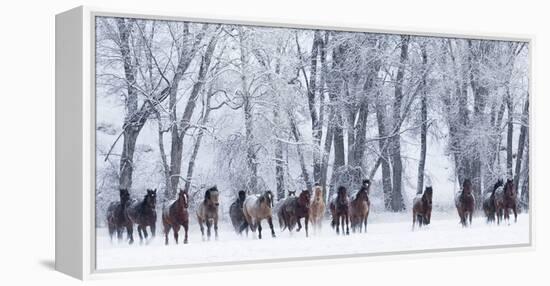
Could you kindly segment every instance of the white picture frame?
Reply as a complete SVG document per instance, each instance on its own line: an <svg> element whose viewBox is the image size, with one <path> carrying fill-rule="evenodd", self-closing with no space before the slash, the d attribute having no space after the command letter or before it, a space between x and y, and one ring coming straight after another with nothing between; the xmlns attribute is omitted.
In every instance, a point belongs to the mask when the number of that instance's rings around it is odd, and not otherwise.
<svg viewBox="0 0 550 286"><path fill-rule="evenodd" d="M55 268L59 271L79 279L85 280L106 277L122 272L164 269L170 271L183 272L204 267L224 267L229 268L241 265L244 262L226 263L216 263L208 265L172 265L164 267L146 267L97 271L95 265L95 93L94 85L95 77L95 60L94 23L96 16L114 16L169 20L177 20L280 27L322 29L333 30L449 37L463 37L477 39L519 41L529 43L529 78L531 74L534 37L522 35L496 35L449 33L445 31L434 31L410 29L397 30L380 27L375 28L326 26L321 23L279 23L254 19L218 19L187 17L174 13L153 14L133 11L116 11L81 6L57 15L56 20L56 148L56 193ZM412 251L377 253L373 256L386 255L431 254L435 252L490 251L494 249L506 249L508 246L496 246L420 251ZM372 254L358 254L356 255L340 255L311 258L301 258L248 261L243 264L271 263L276 262L297 263L304 260L333 259L355 259L374 255ZM533 233L534 228L533 191L530 186L529 229L529 243L509 246L516 249L530 249L534 248ZM530 139L529 150L532 157L534 141ZM529 97L533 97L531 80L529 86ZM531 125L533 116L532 108L528 118ZM528 139L532 138L531 131ZM531 159L530 170L533 164Z"/></svg>

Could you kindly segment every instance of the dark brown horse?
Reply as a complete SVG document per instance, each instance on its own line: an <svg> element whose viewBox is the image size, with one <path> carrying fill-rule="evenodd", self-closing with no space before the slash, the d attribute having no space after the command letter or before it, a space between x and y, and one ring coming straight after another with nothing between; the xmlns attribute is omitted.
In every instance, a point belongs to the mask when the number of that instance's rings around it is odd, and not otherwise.
<svg viewBox="0 0 550 286"><path fill-rule="evenodd" d="M510 209L513 211L515 220L513 221L517 222L517 193L512 179L508 179L503 188L498 189L495 193L495 209L497 217L497 223L499 224L503 219L509 221L509 213Z"/></svg>
<svg viewBox="0 0 550 286"><path fill-rule="evenodd" d="M244 229L248 230L248 225L244 216L243 209L243 204L246 198L246 192L242 190L238 192L238 196L236 200L231 204L229 211L230 216L232 224L237 234L241 234Z"/></svg>
<svg viewBox="0 0 550 286"><path fill-rule="evenodd" d="M419 193L413 200L413 221L412 228L414 231L415 224L417 220L419 227L429 224L431 219L433 190L431 186L425 188L424 194Z"/></svg>
<svg viewBox="0 0 550 286"><path fill-rule="evenodd" d="M178 198L168 206L168 208L163 209L162 217L162 221L164 228L165 240L165 244L168 245L168 234L172 228L174 237L176 244L178 243L178 233L182 225L185 233L184 240L184 244L188 243L189 216L188 209L189 204L188 197L188 191L180 190L178 194Z"/></svg>
<svg viewBox="0 0 550 286"><path fill-rule="evenodd" d="M350 213L350 220L351 224L352 232L357 232L355 231L363 232L363 225L367 233L367 222L370 209L370 202L368 194L369 194L370 180L364 180L361 189L356 193L355 198L351 201L349 213Z"/></svg>
<svg viewBox="0 0 550 286"><path fill-rule="evenodd" d="M332 218L331 226L336 229L336 233L340 235L340 223L342 227L342 233L349 235L349 200L347 194L347 190L344 186L339 186L337 192L337 196L330 203L329 207L331 212ZM345 223L346 229L344 233L344 225Z"/></svg>
<svg viewBox="0 0 550 286"><path fill-rule="evenodd" d="M470 227L472 222L472 217L475 207L475 199L472 193L472 182L468 179L464 179L462 190L458 192L455 196L455 204L460 218L460 222L465 228L469 223Z"/></svg>
<svg viewBox="0 0 550 286"><path fill-rule="evenodd" d="M137 202L128 207L128 216L133 224L136 224L138 232L140 238L140 242L143 242L143 238L148 239L148 234L146 229L148 225L151 231L152 237L155 237L156 231L157 212L156 211L156 196L157 190L148 189L146 194L141 202Z"/></svg>
<svg viewBox="0 0 550 286"><path fill-rule="evenodd" d="M296 224L298 225L297 232L301 230L302 226L300 221L303 217L304 219L306 237L308 237L308 227L310 211L311 192L308 190L303 190L298 197L287 197L279 208L278 213L279 222L282 230L286 228L291 232Z"/></svg>
<svg viewBox="0 0 550 286"><path fill-rule="evenodd" d="M126 229L128 234L129 244L133 243L132 228L132 224L129 218L128 219L127 209L130 204L130 197L129 193L127 189L119 189L119 201L111 202L108 207L106 215L108 230L111 240L112 240L115 233L116 232L118 240L122 240L123 230Z"/></svg>
<svg viewBox="0 0 550 286"><path fill-rule="evenodd" d="M200 204L198 208L196 213L202 236L204 241L204 228L203 224L206 224L207 232L207 239L210 240L211 234L211 229L213 225L215 235L215 239L218 239L218 219L219 197L219 192L216 186L206 189L204 200Z"/></svg>
<svg viewBox="0 0 550 286"><path fill-rule="evenodd" d="M484 196L483 205L483 209L487 219L487 223L495 222L496 218L495 216L496 212L495 201L495 196L497 189L501 188L504 184L502 180L500 178L494 185L492 190L485 193Z"/></svg>

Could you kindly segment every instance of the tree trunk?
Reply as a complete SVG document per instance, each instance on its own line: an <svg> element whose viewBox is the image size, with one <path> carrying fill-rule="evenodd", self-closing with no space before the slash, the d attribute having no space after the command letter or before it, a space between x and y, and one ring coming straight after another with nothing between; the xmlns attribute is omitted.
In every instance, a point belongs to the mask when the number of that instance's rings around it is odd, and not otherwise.
<svg viewBox="0 0 550 286"><path fill-rule="evenodd" d="M421 194L423 192L424 184L424 175L426 158L427 146L428 117L427 114L427 75L425 72L422 79L421 106L421 125L420 136L421 146L418 170L417 190L417 194ZM422 55L422 62L423 70L427 68L428 55L427 54L425 45L422 45L421 49Z"/></svg>
<svg viewBox="0 0 550 286"><path fill-rule="evenodd" d="M398 132L391 139L391 148L390 159L392 166L392 182L393 184L391 202L392 210L397 212L404 210L404 205L402 193L402 164L401 151L400 136ZM405 66L408 59L408 48L410 36L401 36L401 44L400 63L397 72L395 87L393 110L393 121L396 126L401 120L401 110L403 94L403 85L405 69ZM400 129L395 128L397 132Z"/></svg>
<svg viewBox="0 0 550 286"><path fill-rule="evenodd" d="M285 162L283 158L283 143L279 140L274 141L275 147L275 169L276 191L277 199L280 200L285 197L284 182L284 168ZM274 111L274 121L279 124L280 123L279 112L276 107Z"/></svg>
<svg viewBox="0 0 550 286"><path fill-rule="evenodd" d="M131 191L132 185L133 163L133 159L136 141L142 126L135 126L134 122L136 118L138 99L137 90L135 86L136 82L136 69L132 59L129 40L132 27L134 20L126 20L122 18L117 18L117 23L120 41L119 47L123 62L125 79L127 83L127 89L126 110L127 114L125 119L123 136L123 148L120 160L120 167L119 188Z"/></svg>
<svg viewBox="0 0 550 286"><path fill-rule="evenodd" d="M514 185L517 189L519 187L520 179L521 168L525 143L526 138L528 133L528 128L529 120L528 122L529 114L529 96L528 94L525 102L522 114L522 124L520 130L520 134L518 142L518 148L516 156L516 162L514 178Z"/></svg>
<svg viewBox="0 0 550 286"><path fill-rule="evenodd" d="M302 149L300 143L295 146L297 147L297 151L299 158L300 165L302 173L302 177L306 186L307 190L312 190L312 185L310 181L309 176L305 162ZM296 124L295 119L291 113L289 111L288 115L290 123L291 131L296 142L300 142L302 141L302 137L298 128Z"/></svg>
<svg viewBox="0 0 550 286"><path fill-rule="evenodd" d="M171 191L171 195L175 197L181 176L181 171L183 152L183 141L186 133L191 126L190 122L196 106L196 101L203 88L210 65L212 56L214 52L217 42L217 37L215 34L210 40L200 64L197 81L193 85L190 95L185 107L181 120L177 122L176 106L177 100L177 91L179 84L179 79L175 82L173 82L172 92L170 96L170 104L172 127L170 169ZM181 75L183 76L183 71Z"/></svg>
<svg viewBox="0 0 550 286"><path fill-rule="evenodd" d="M507 156L506 165L507 174L508 178L513 178L513 121L513 102L512 97L510 93L509 88L507 88L507 99L506 97L508 114L507 131L507 138L506 142L507 142L506 152Z"/></svg>

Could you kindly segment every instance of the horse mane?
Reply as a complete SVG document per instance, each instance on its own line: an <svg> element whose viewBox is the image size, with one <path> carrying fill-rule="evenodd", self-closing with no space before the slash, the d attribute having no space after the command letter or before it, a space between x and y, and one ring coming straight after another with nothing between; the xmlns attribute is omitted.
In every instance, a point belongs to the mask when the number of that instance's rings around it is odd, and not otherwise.
<svg viewBox="0 0 550 286"><path fill-rule="evenodd" d="M217 186L214 186L206 190L205 195L204 202L206 203L209 199L210 201L211 196L211 192L219 192L217 188Z"/></svg>

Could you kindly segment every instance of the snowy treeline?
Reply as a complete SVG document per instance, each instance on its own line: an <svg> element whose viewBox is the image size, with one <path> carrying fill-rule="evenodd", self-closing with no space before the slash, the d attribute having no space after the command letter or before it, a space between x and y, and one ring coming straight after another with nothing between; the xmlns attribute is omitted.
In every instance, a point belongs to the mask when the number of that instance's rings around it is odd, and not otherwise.
<svg viewBox="0 0 550 286"><path fill-rule="evenodd" d="M432 163L427 158L431 148L444 147L444 155L430 160L449 160L452 164L451 176L438 180L445 180L456 186L466 178L471 178L477 198L499 178L514 178L524 208L528 201L528 133L528 44L517 42L282 28L98 17L96 22L97 146L97 207L103 211L108 201L117 200L118 188L128 188L135 198L148 187L158 187L167 199L172 199L180 188L188 189L192 198L201 199L204 188L217 184L222 193L232 199L240 189L255 193L269 188L281 199L288 190L309 189L317 182L326 188L326 198L340 185L356 190L364 177L375 181L371 195L380 197L386 210L401 211L408 205L406 188L414 194L427 186L425 171Z"/></svg>

